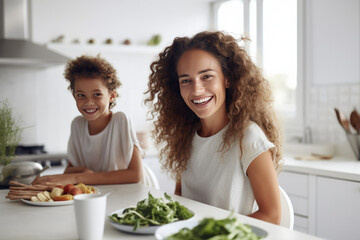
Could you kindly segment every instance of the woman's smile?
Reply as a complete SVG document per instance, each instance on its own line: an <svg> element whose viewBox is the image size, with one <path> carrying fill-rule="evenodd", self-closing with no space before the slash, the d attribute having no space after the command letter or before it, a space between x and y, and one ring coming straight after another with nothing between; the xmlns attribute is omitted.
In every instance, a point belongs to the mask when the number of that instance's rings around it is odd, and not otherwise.
<svg viewBox="0 0 360 240"><path fill-rule="evenodd" d="M206 97L195 99L192 100L193 103L197 105L204 105L210 102L213 98L212 96L210 97Z"/></svg>

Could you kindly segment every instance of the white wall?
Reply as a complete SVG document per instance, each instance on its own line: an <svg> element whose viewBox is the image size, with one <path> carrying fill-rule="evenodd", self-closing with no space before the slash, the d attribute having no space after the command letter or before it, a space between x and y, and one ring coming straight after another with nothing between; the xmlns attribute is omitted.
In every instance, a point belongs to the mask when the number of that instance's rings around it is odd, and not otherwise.
<svg viewBox="0 0 360 240"><path fill-rule="evenodd" d="M350 113L355 106L359 112L360 110L360 35L360 2L357 0L305 0L305 50L305 76L306 80L305 89L305 121L306 125L311 127L313 134L313 139L315 143L333 143L346 142L346 136L343 130L337 121L334 108L339 108L349 119Z"/></svg>
<svg viewBox="0 0 360 240"><path fill-rule="evenodd" d="M208 30L210 25L210 6L208 1L172 0L75 0L32 0L30 5L31 13L31 37L34 42L46 44L60 35L65 35L65 42L68 43L77 37L83 43L93 37L100 46L106 38L112 38L116 45L128 37L134 45L144 45L153 34L161 34L163 39L162 47L169 44L176 36L192 35L199 31ZM68 84L63 77L64 65L41 70L37 69L5 68L0 66L0 100L8 99L16 114L22 118L25 128L21 144L45 144L46 151L53 152L66 152L71 120L78 114L75 104L70 93L67 89ZM150 64L156 54L129 53L125 54L113 54L109 53L101 55L107 58L117 69L120 80L123 84L119 90L120 96L115 110L120 110L129 114L136 130L144 130L150 125L146 120L147 109L143 105L143 93L146 88ZM76 51L72 53L74 57L82 51Z"/></svg>

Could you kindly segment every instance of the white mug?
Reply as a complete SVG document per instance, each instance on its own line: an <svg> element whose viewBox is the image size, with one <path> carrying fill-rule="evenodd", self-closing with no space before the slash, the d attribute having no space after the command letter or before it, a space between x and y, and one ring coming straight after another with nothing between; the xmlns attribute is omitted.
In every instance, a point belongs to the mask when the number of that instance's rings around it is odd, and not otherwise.
<svg viewBox="0 0 360 240"><path fill-rule="evenodd" d="M105 219L107 198L108 194L80 194L74 196L74 209L76 220L77 230L79 239L94 240L98 240L103 238Z"/></svg>

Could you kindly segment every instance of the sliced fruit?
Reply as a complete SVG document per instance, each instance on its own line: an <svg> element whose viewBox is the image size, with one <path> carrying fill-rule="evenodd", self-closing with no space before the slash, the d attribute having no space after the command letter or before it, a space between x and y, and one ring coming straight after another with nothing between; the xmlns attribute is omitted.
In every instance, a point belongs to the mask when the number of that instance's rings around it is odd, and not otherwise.
<svg viewBox="0 0 360 240"><path fill-rule="evenodd" d="M42 193L46 196L47 200L48 201L52 199L49 192L47 191L46 191Z"/></svg>
<svg viewBox="0 0 360 240"><path fill-rule="evenodd" d="M46 194L45 196L43 192L41 192L37 194L37 198L42 202L44 202L48 201L48 197L47 199Z"/></svg>
<svg viewBox="0 0 360 240"><path fill-rule="evenodd" d="M66 184L64 187L64 194L67 194L70 190L70 189L74 187L74 185L72 184Z"/></svg>
<svg viewBox="0 0 360 240"><path fill-rule="evenodd" d="M75 186L76 187L71 188L68 193L69 194L73 195L74 196L79 194L83 194L83 192L80 188Z"/></svg>
<svg viewBox="0 0 360 240"><path fill-rule="evenodd" d="M80 183L76 185L75 186L81 189L82 193L87 193L87 186L85 184L81 183Z"/></svg>
<svg viewBox="0 0 360 240"><path fill-rule="evenodd" d="M65 191L61 188L55 187L52 189L51 195L50 193L51 198L53 198L57 196L61 196L64 192Z"/></svg>
<svg viewBox="0 0 360 240"><path fill-rule="evenodd" d="M31 199L31 201L39 202L40 200L36 197L38 196L32 196Z"/></svg>
<svg viewBox="0 0 360 240"><path fill-rule="evenodd" d="M66 195L57 196L52 199L55 201L66 201L73 200L73 195L68 194L64 194Z"/></svg>

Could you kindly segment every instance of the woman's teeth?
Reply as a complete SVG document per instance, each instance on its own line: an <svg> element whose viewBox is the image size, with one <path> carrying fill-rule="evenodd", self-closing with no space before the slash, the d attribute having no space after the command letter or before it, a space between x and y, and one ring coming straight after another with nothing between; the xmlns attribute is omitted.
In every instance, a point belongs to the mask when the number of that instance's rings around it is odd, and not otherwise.
<svg viewBox="0 0 360 240"><path fill-rule="evenodd" d="M210 101L212 98L213 97L207 97L203 98L194 100L191 100L196 104L203 104Z"/></svg>
<svg viewBox="0 0 360 240"><path fill-rule="evenodd" d="M85 109L84 111L87 113L92 113L96 111L98 109Z"/></svg>

